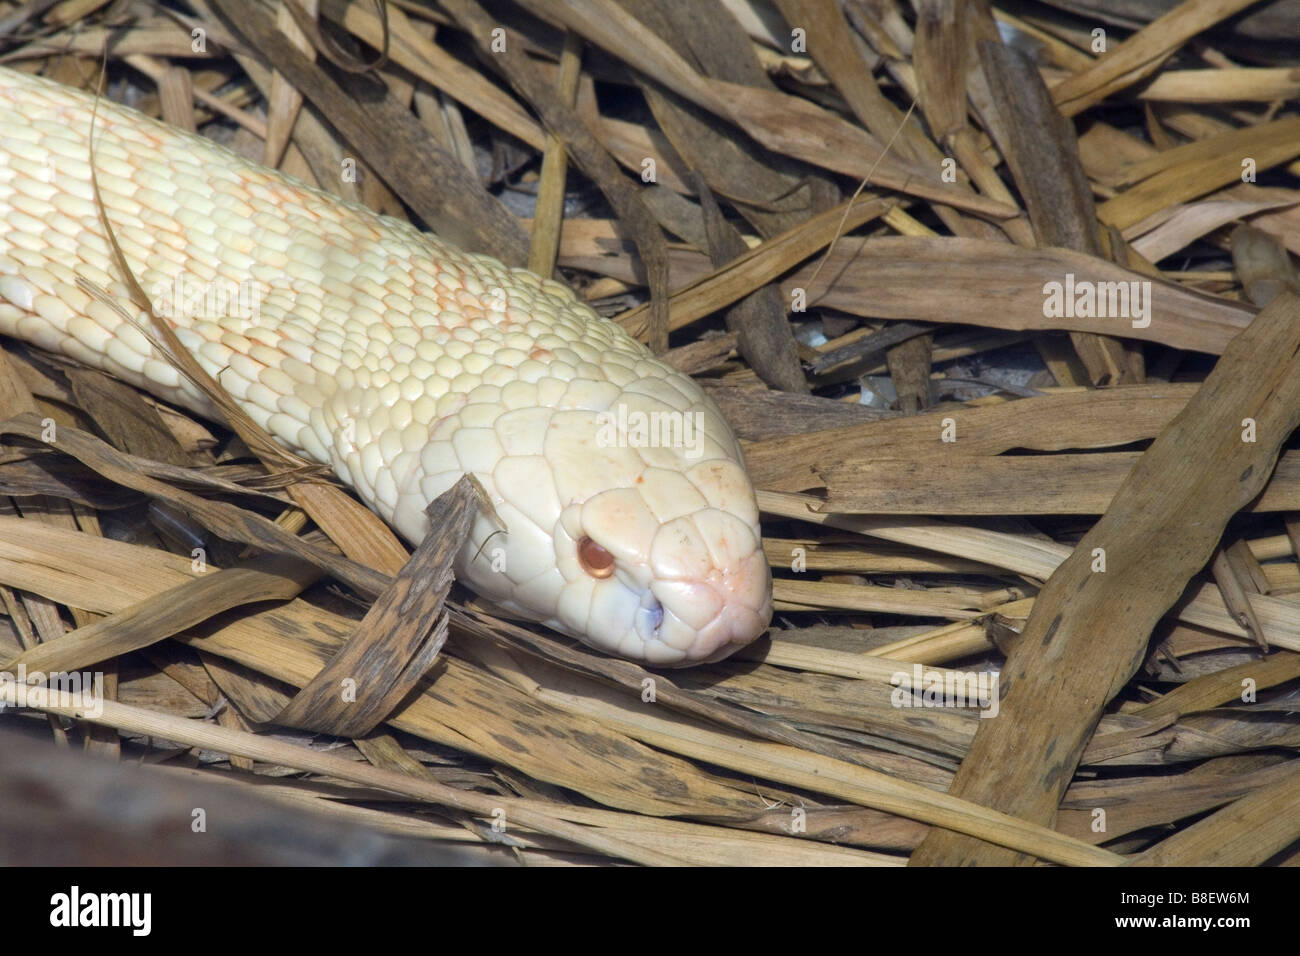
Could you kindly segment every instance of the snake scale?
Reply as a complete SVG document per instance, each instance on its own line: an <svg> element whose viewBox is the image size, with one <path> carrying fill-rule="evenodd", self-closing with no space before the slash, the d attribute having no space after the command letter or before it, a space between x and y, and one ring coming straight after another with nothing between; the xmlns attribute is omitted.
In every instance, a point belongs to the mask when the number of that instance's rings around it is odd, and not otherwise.
<svg viewBox="0 0 1300 956"><path fill-rule="evenodd" d="M90 133L94 108L94 166L105 210L131 270L188 351L277 442L328 467L411 544L428 532L427 505L468 471L482 482L506 531L480 514L455 564L458 579L507 613L535 620L609 653L657 665L680 666L720 659L764 633L772 613L771 577L761 545L757 506L738 442L702 389L580 301L564 285L453 246L404 222L347 202L122 106L25 73L0 67L0 332L99 369L203 416L216 416L210 402L153 347L112 256L91 190ZM106 289L135 322L83 291L77 277Z"/></svg>

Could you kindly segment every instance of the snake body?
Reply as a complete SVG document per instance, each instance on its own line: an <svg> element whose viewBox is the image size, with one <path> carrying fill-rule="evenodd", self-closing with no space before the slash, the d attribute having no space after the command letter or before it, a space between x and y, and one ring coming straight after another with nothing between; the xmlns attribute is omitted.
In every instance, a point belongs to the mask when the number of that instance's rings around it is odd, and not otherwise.
<svg viewBox="0 0 1300 956"><path fill-rule="evenodd" d="M132 271L181 342L259 424L292 451L329 466L363 501L413 544L429 531L425 507L467 471L481 480L505 529L481 514L456 562L457 577L503 611L538 621L609 653L666 666L717 660L763 633L771 617L771 580L760 542L757 507L738 443L718 410L697 385L594 312L559 283L456 248L403 222L344 201L119 105L101 100L95 112L94 165L105 211ZM152 347L112 256L92 193L90 136L94 98L46 80L0 67L0 332L98 368L201 415L215 415L207 399ZM78 287L78 276L107 290L137 321L131 322Z"/></svg>

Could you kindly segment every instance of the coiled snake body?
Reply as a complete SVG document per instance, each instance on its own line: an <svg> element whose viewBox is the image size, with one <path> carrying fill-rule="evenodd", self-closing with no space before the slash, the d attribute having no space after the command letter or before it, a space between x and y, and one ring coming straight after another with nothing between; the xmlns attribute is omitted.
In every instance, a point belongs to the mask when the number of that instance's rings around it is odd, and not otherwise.
<svg viewBox="0 0 1300 956"><path fill-rule="evenodd" d="M406 224L343 201L118 105L101 100L95 116L95 170L107 216L134 275L185 346L257 422L288 448L328 466L406 539L417 544L428 530L424 507L468 471L488 490L506 532L481 515L457 562L457 577L505 611L535 619L607 652L656 664L679 665L719 659L762 633L771 616L771 579L760 544L757 507L738 444L717 409L696 385L583 304L564 285L451 246ZM93 98L42 79L0 67L0 331L98 368L200 414L215 414L208 401L149 344L144 314L131 323L77 286L78 275L102 287L135 315L98 217L89 164Z"/></svg>

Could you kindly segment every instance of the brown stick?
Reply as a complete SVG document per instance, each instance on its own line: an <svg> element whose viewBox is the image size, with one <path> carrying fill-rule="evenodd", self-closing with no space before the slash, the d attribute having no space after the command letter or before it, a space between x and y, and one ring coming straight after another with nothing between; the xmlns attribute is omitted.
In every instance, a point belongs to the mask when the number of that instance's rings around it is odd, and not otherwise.
<svg viewBox="0 0 1300 956"><path fill-rule="evenodd" d="M983 722L951 788L951 793L1037 823L1050 824L1103 709L1141 664L1152 627L1181 594L1189 578L1208 562L1229 518L1255 496L1267 480L1283 443L1300 422L1300 298L1283 293L1229 344L1219 364L1183 412L1156 439L1114 497L1111 508L1047 582L1003 672L1000 718ZM917 865L1010 864L1026 858L969 838L933 830L910 860ZM1253 435L1243 434L1243 420L1253 421Z"/></svg>

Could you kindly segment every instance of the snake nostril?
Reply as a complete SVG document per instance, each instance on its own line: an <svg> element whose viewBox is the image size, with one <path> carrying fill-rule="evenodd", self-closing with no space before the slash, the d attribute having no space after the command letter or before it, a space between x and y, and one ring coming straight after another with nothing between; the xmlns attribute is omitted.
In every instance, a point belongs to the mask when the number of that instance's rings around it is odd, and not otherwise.
<svg viewBox="0 0 1300 956"><path fill-rule="evenodd" d="M653 632L657 634L662 626L664 615L664 611L662 606L657 600L649 610L649 614Z"/></svg>
<svg viewBox="0 0 1300 956"><path fill-rule="evenodd" d="M589 537L585 536L578 543L577 554L580 565L589 574L597 578L607 578L613 574L615 563L615 559L612 554Z"/></svg>
<svg viewBox="0 0 1300 956"><path fill-rule="evenodd" d="M664 618L664 609L661 603L647 592L642 598L642 603L636 612L634 628L637 634L645 641L656 640L660 639L660 631Z"/></svg>

